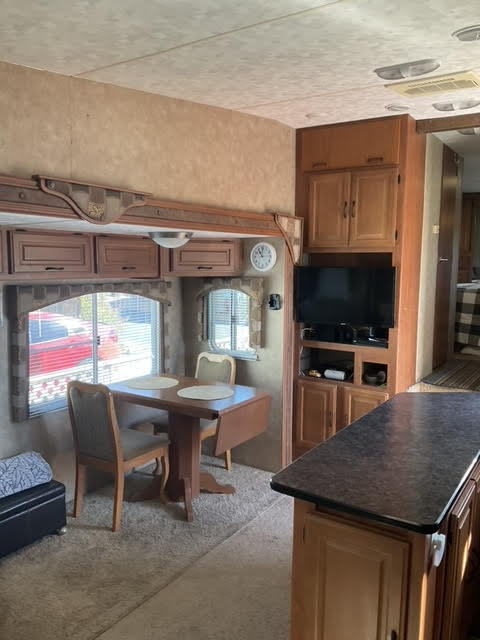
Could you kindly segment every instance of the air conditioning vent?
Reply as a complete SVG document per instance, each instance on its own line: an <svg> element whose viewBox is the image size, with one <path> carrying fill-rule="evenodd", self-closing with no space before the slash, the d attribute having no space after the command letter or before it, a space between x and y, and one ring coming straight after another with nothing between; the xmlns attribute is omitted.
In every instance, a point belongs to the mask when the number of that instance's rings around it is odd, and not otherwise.
<svg viewBox="0 0 480 640"><path fill-rule="evenodd" d="M427 78L420 80L409 80L409 81L385 85L387 88L408 98L417 98L427 96L453 92L468 89L475 89L480 88L480 77L474 71L464 71L456 73L441 75Z"/></svg>

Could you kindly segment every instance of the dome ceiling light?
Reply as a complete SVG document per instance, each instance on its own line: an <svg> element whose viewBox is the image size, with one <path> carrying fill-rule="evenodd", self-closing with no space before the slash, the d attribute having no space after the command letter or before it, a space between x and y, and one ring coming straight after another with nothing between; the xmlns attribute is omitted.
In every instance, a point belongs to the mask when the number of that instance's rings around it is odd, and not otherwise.
<svg viewBox="0 0 480 640"><path fill-rule="evenodd" d="M457 130L458 133L464 135L479 135L480 133L480 127L476 127L472 128L468 128Z"/></svg>
<svg viewBox="0 0 480 640"><path fill-rule="evenodd" d="M427 59L410 62L374 69L374 72L381 78L387 80L398 80L406 78L418 76L432 72L439 68L440 64L440 61L436 59Z"/></svg>
<svg viewBox="0 0 480 640"><path fill-rule="evenodd" d="M385 109L392 112L404 112L409 111L409 106L400 104L396 104L395 103L391 104L385 105Z"/></svg>
<svg viewBox="0 0 480 640"><path fill-rule="evenodd" d="M480 105L480 100L471 100L466 100L450 102L441 102L433 103L432 105L436 110L441 111L452 111L463 110L472 108L476 107Z"/></svg>
<svg viewBox="0 0 480 640"><path fill-rule="evenodd" d="M186 244L193 236L193 232L177 231L172 232L160 231L149 233L150 238L157 244L162 247L171 249L178 248Z"/></svg>
<svg viewBox="0 0 480 640"><path fill-rule="evenodd" d="M455 31L451 34L454 38L455 37L461 41L465 41L469 42L473 41L480 40L480 25L474 25L465 27Z"/></svg>

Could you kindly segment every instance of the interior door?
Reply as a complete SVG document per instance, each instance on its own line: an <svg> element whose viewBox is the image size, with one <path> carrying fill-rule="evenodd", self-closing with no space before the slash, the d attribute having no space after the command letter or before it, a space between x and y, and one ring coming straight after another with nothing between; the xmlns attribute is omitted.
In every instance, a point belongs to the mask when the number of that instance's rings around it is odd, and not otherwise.
<svg viewBox="0 0 480 640"><path fill-rule="evenodd" d="M434 329L433 346L433 355L432 364L434 369L444 363L448 358L450 343L449 344L450 309L451 304L456 304L451 295L452 287L452 278L456 279L456 273L451 272L454 254L456 208L457 204L457 193L460 188L458 172L458 163L456 154L448 147L444 145L440 216L440 230L438 244L438 258L436 284Z"/></svg>

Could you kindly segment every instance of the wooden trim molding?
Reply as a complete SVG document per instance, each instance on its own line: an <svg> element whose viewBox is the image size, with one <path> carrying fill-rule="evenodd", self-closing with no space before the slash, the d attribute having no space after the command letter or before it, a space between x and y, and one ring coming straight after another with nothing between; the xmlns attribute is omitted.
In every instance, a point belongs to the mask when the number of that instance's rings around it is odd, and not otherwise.
<svg viewBox="0 0 480 640"><path fill-rule="evenodd" d="M300 256L302 220L291 216L271 212L263 213L225 209L156 199L147 193L55 177L39 176L29 179L0 175L0 211L72 219L82 219L98 226L116 222L128 225L182 229L215 233L229 233L247 236L283 237L296 263Z"/></svg>
<svg viewBox="0 0 480 640"><path fill-rule="evenodd" d="M429 133L462 129L476 127L480 127L480 113L470 113L472 114L459 115L437 118L417 120L416 125L416 133Z"/></svg>

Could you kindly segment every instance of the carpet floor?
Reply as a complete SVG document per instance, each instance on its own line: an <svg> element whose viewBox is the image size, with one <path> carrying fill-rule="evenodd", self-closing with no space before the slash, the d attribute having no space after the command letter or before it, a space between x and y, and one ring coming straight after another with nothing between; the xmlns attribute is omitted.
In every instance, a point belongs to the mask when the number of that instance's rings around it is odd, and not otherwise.
<svg viewBox="0 0 480 640"><path fill-rule="evenodd" d="M480 363L463 360L452 360L439 367L421 381L428 384L463 390L480 391Z"/></svg>
<svg viewBox="0 0 480 640"><path fill-rule="evenodd" d="M182 573L197 560L213 549L282 498L268 487L271 473L235 464L232 472L225 471L219 458L203 459L220 482L234 484L236 495L219 495L201 494L194 502L194 523L185 522L183 504L162 505L159 501L136 503L124 502L121 531L115 534L110 531L113 487L108 487L86 495L82 516L77 519L69 518L67 534L62 537L50 536L0 561L0 638L12 640L92 640L150 598ZM145 472L137 472L127 477L125 496L136 494L152 477Z"/></svg>
<svg viewBox="0 0 480 640"><path fill-rule="evenodd" d="M290 620L290 574L293 525L293 499L286 497L282 499L192 565L180 576L130 614L99 636L98 640L238 640L288 640Z"/></svg>

